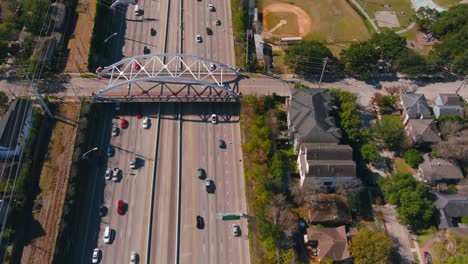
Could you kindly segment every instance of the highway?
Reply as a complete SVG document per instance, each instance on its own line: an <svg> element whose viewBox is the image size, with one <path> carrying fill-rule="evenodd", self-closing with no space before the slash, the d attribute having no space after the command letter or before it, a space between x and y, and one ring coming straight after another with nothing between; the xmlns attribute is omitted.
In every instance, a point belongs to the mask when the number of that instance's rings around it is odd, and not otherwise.
<svg viewBox="0 0 468 264"><path fill-rule="evenodd" d="M246 213L246 205L240 140L239 105L235 103L221 104L184 104L182 130L182 191L180 255L180 263L250 263L247 225L246 220L228 221L223 222L219 217L221 213ZM196 174L197 168L204 168L208 178L214 181L216 188L214 194L207 194L204 181L197 178ZM233 237L232 226L235 222L241 226L242 237ZM203 229L197 229L196 224L196 215L203 216L205 225ZM212 125L210 117L212 113L217 113L220 122ZM228 146L224 149L219 148L218 139L223 139Z"/></svg>

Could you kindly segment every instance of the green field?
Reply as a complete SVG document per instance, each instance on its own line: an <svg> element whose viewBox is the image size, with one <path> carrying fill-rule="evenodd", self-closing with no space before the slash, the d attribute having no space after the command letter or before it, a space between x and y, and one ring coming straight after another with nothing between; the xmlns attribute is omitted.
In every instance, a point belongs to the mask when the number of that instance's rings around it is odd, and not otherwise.
<svg viewBox="0 0 468 264"><path fill-rule="evenodd" d="M312 24L312 32L305 37L305 39L312 40L318 40L330 43L347 43L355 41L367 40L370 36L370 34L361 18L345 0L319 0L321 1L311 0L260 0L258 3L259 6L263 6L275 3L285 3L292 4L304 10L310 17Z"/></svg>
<svg viewBox="0 0 468 264"><path fill-rule="evenodd" d="M394 11L398 18L401 27L397 28L392 28L392 30L397 31L401 29L405 28L411 23L410 20L411 16L414 14L414 10L412 9L410 4L410 0L357 0L362 7L366 10L370 17L374 18L374 11ZM385 7L387 4L389 8Z"/></svg>
<svg viewBox="0 0 468 264"><path fill-rule="evenodd" d="M433 0L433 2L442 7L447 8L457 5L457 4L462 1L458 0Z"/></svg>
<svg viewBox="0 0 468 264"><path fill-rule="evenodd" d="M278 24L280 23L282 16L287 22L287 23L280 26L272 32L270 33L281 36L298 35L299 31L298 30L298 19L296 15L292 13L288 12L276 12L274 13L269 13L266 18L267 22L268 25L270 30Z"/></svg>

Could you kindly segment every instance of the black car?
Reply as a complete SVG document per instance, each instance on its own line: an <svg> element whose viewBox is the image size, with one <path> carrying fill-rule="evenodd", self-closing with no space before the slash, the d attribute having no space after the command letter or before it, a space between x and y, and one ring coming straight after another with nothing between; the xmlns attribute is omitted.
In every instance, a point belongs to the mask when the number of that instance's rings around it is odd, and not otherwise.
<svg viewBox="0 0 468 264"><path fill-rule="evenodd" d="M226 144L224 140L220 139L218 142L218 143L219 148L223 148L222 149L226 148Z"/></svg>
<svg viewBox="0 0 468 264"><path fill-rule="evenodd" d="M101 205L99 211L99 216L102 217L106 216L107 214L108 209L107 208L105 205Z"/></svg>
<svg viewBox="0 0 468 264"><path fill-rule="evenodd" d="M430 253L426 251L422 254L424 255L424 259L426 264L432 264L432 257Z"/></svg>
<svg viewBox="0 0 468 264"><path fill-rule="evenodd" d="M198 168L197 171L197 176L198 178L203 180L204 179L206 178L206 174L204 169L202 168Z"/></svg>
<svg viewBox="0 0 468 264"><path fill-rule="evenodd" d="M206 31L208 35L212 35L213 33L214 32L210 29L212 28L206 27Z"/></svg>
<svg viewBox="0 0 468 264"><path fill-rule="evenodd" d="M214 193L215 189L214 182L212 180L208 179L205 180L206 191L209 193Z"/></svg>
<svg viewBox="0 0 468 264"><path fill-rule="evenodd" d="M157 32L154 28L151 28L150 32L151 36L156 36Z"/></svg>
<svg viewBox="0 0 468 264"><path fill-rule="evenodd" d="M150 53L150 49L146 46L144 46L143 53L145 54L149 54Z"/></svg>
<svg viewBox="0 0 468 264"><path fill-rule="evenodd" d="M199 216L197 216L196 219L196 224L198 229L203 229L205 225L203 217Z"/></svg>

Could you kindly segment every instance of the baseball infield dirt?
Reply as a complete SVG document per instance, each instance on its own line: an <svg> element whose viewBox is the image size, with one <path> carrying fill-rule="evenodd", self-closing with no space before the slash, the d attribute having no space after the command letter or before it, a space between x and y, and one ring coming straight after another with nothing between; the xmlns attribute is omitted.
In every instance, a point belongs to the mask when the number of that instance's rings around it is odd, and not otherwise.
<svg viewBox="0 0 468 264"><path fill-rule="evenodd" d="M299 36L303 37L307 35L311 31L312 27L311 19L310 18L305 11L298 7L290 4L282 3L275 3L266 6L263 10L263 17L266 18L269 13L282 12L287 12L294 13L297 17ZM265 18L263 22L264 30L267 31L271 28L273 28L277 25L268 25L268 24Z"/></svg>

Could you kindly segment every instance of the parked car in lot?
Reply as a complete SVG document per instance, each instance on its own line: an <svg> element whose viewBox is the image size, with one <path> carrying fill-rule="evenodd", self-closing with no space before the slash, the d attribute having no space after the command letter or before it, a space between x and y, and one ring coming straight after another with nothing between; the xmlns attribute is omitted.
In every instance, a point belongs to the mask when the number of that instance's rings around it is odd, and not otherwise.
<svg viewBox="0 0 468 264"><path fill-rule="evenodd" d="M99 216L102 217L106 216L107 214L107 210L108 210L106 206L105 205L101 205L99 211Z"/></svg>
<svg viewBox="0 0 468 264"><path fill-rule="evenodd" d="M234 224L233 227L233 235L236 237L240 236L240 231L241 233L240 226L238 224Z"/></svg>
<svg viewBox="0 0 468 264"><path fill-rule="evenodd" d="M99 263L100 257L100 250L97 248L95 248L93 252L92 259L92 263Z"/></svg>
<svg viewBox="0 0 468 264"><path fill-rule="evenodd" d="M119 128L113 125L112 130L112 135L114 136L118 136L119 132Z"/></svg>
<svg viewBox="0 0 468 264"><path fill-rule="evenodd" d="M219 141L218 139L218 144L219 148L223 149L226 148L226 144L224 140L220 139Z"/></svg>
<svg viewBox="0 0 468 264"><path fill-rule="evenodd" d="M124 204L122 200L118 200L117 203L117 212L119 215L123 215L124 213Z"/></svg>
<svg viewBox="0 0 468 264"><path fill-rule="evenodd" d="M132 251L131 253L130 260L130 264L138 263L137 262L139 257L137 252L136 254L136 252Z"/></svg>
<svg viewBox="0 0 468 264"><path fill-rule="evenodd" d="M105 178L106 180L110 180L112 179L112 175L113 173L111 169L109 168L107 168L105 174Z"/></svg>
<svg viewBox="0 0 468 264"><path fill-rule="evenodd" d="M198 229L203 229L205 225L203 217L202 217L198 215L196 218L196 225Z"/></svg>
<svg viewBox="0 0 468 264"><path fill-rule="evenodd" d="M119 180L120 176L121 170L117 168L114 168L112 179L115 183L116 182Z"/></svg>
<svg viewBox="0 0 468 264"><path fill-rule="evenodd" d="M112 146L108 146L107 153L108 157L113 157L115 154L115 150Z"/></svg>
<svg viewBox="0 0 468 264"><path fill-rule="evenodd" d="M142 126L144 129L148 129L150 126L150 119L147 117L146 116L143 120Z"/></svg>
<svg viewBox="0 0 468 264"><path fill-rule="evenodd" d="M125 129L126 127L126 122L125 118L121 118L120 125L121 129Z"/></svg>
<svg viewBox="0 0 468 264"><path fill-rule="evenodd" d="M104 243L109 244L111 243L112 235L112 231L109 226L106 226L104 232L103 237Z"/></svg>
<svg viewBox="0 0 468 264"><path fill-rule="evenodd" d="M211 119L212 124L217 124L218 121L217 116L216 114L212 114Z"/></svg>
<svg viewBox="0 0 468 264"><path fill-rule="evenodd" d="M206 178L206 174L204 169L202 168L198 168L197 171L197 176L198 178L203 180L204 179Z"/></svg>
<svg viewBox="0 0 468 264"><path fill-rule="evenodd" d="M214 186L214 182L210 179L206 179L205 181L206 191L209 193L214 193L215 188Z"/></svg>

